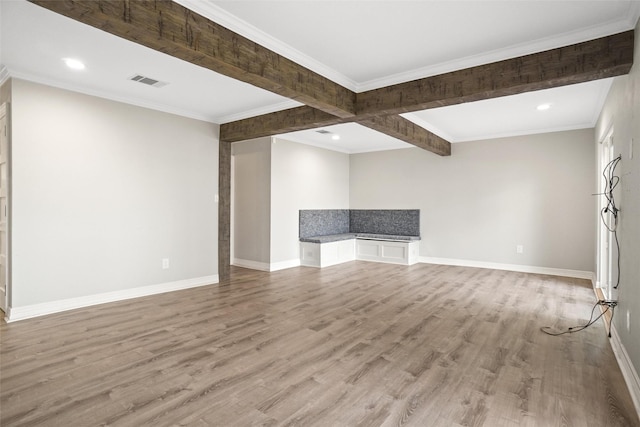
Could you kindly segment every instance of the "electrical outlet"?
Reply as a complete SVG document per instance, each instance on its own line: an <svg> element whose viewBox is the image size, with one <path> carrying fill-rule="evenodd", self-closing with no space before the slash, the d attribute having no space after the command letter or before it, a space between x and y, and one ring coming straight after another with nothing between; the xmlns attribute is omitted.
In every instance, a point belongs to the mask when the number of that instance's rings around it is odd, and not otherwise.
<svg viewBox="0 0 640 427"><path fill-rule="evenodd" d="M523 246L524 245L517 245L516 248L516 253L521 254L522 254L524 249Z"/></svg>
<svg viewBox="0 0 640 427"><path fill-rule="evenodd" d="M628 309L626 312L626 324L627 332L630 332L630 313Z"/></svg>
<svg viewBox="0 0 640 427"><path fill-rule="evenodd" d="M163 260L162 258L162 269L168 269L169 267L169 260L168 258L164 258Z"/></svg>

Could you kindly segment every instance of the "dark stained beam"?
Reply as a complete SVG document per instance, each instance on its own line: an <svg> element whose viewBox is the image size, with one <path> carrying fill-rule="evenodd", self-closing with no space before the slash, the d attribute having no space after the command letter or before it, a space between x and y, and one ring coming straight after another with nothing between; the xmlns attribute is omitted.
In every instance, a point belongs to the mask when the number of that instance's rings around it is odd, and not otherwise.
<svg viewBox="0 0 640 427"><path fill-rule="evenodd" d="M223 140L236 141L347 122L362 122L371 119L368 127L377 126L378 130L386 133L383 124L391 124L392 129L404 121L393 117L395 114L493 98L627 74L633 62L633 30L623 33L543 52L417 80L357 94L356 99L358 113L356 117L345 119L336 118L309 107L302 107L264 115L222 125L221 134ZM407 141L406 136L401 139L419 146L424 141Z"/></svg>
<svg viewBox="0 0 640 427"><path fill-rule="evenodd" d="M128 40L230 77L253 85L340 117L352 117L355 112L355 93L312 71L248 39L221 26L170 0L139 1L133 0L28 0L33 3L60 14Z"/></svg>
<svg viewBox="0 0 640 427"><path fill-rule="evenodd" d="M634 37L633 30L622 33L547 51L506 60L394 85L357 94L356 109L358 117L386 115L403 113L499 97L595 80L627 74L633 63Z"/></svg>
<svg viewBox="0 0 640 427"><path fill-rule="evenodd" d="M404 118L397 115L388 115L390 116L375 117L357 122L362 125L375 130L409 143L423 149L434 153L441 156L447 156L451 155L451 143Z"/></svg>
<svg viewBox="0 0 640 427"><path fill-rule="evenodd" d="M301 130L310 129L342 123L346 121L352 121L343 119L308 106L302 106L228 123L220 125L220 137L221 141L230 142L234 142L256 138Z"/></svg>
<svg viewBox="0 0 640 427"><path fill-rule="evenodd" d="M304 103L307 106L222 125L221 140L235 141L351 121L374 120L370 123L382 128L381 117L407 112L498 97L627 74L633 62L633 31L543 52L417 80L357 94L209 20L170 0L143 1L121 0L28 0L48 9L134 42ZM396 125L403 121L395 117Z"/></svg>
<svg viewBox="0 0 640 427"><path fill-rule="evenodd" d="M230 272L231 256L230 249L231 197L231 144L219 141L219 188L218 211L218 272L219 280L223 281L230 278Z"/></svg>
<svg viewBox="0 0 640 427"><path fill-rule="evenodd" d="M347 122L356 122L370 128L414 145L439 155L447 156L451 154L450 143L408 120L396 115L369 118L360 120L348 119L342 119L305 106L254 117L221 125L220 130L220 140L228 143L301 130L312 129Z"/></svg>

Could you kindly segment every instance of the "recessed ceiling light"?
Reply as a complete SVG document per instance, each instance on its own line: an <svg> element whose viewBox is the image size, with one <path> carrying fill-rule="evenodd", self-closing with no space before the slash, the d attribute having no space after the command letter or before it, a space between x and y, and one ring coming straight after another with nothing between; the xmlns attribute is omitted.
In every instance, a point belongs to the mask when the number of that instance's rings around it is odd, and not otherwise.
<svg viewBox="0 0 640 427"><path fill-rule="evenodd" d="M543 104L541 104L537 106L537 110L540 111L542 111L547 110L551 108L551 104L547 103Z"/></svg>
<svg viewBox="0 0 640 427"><path fill-rule="evenodd" d="M336 134L335 134L333 135L332 135L331 139L336 141L340 139L340 136Z"/></svg>
<svg viewBox="0 0 640 427"><path fill-rule="evenodd" d="M63 58L63 60L67 66L68 67L75 70L81 70L85 69L85 64L79 60L78 59L70 58Z"/></svg>

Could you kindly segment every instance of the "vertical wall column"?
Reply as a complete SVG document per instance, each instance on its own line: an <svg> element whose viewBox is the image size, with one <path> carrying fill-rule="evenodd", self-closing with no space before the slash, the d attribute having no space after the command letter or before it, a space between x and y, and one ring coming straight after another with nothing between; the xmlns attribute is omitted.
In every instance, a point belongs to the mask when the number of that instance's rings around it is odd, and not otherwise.
<svg viewBox="0 0 640 427"><path fill-rule="evenodd" d="M221 140L219 144L219 184L218 227L218 273L220 281L229 279L230 275L230 234L231 212L231 143L227 142Z"/></svg>

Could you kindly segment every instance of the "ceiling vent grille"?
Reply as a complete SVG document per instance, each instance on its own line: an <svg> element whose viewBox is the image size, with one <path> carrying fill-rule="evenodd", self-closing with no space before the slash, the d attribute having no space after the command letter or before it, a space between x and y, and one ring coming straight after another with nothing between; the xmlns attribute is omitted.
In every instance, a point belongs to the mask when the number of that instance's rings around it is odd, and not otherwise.
<svg viewBox="0 0 640 427"><path fill-rule="evenodd" d="M129 78L129 80L141 83L146 85L151 86L158 88L165 86L169 83L163 82L149 77L137 74Z"/></svg>
<svg viewBox="0 0 640 427"><path fill-rule="evenodd" d="M315 131L320 134L326 135L327 134L331 134L331 132L323 129Z"/></svg>

